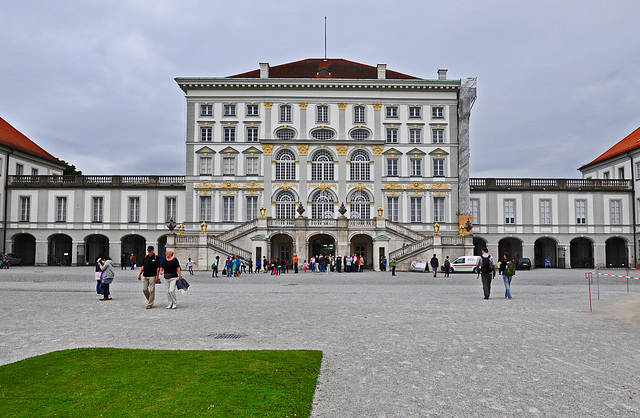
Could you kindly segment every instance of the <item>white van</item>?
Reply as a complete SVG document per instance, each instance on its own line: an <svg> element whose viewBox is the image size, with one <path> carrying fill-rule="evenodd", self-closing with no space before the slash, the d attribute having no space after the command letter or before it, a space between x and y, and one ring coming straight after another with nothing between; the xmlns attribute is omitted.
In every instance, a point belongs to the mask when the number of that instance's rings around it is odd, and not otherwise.
<svg viewBox="0 0 640 418"><path fill-rule="evenodd" d="M458 258L451 263L451 272L461 272L478 273L477 267L477 263L480 257L478 256L464 256Z"/></svg>

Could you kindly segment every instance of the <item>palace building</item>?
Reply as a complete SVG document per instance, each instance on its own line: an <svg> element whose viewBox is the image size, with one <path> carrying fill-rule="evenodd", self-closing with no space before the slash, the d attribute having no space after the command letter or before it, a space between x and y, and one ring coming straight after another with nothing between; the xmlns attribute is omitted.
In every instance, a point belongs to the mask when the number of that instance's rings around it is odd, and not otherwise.
<svg viewBox="0 0 640 418"><path fill-rule="evenodd" d="M438 70L433 79L423 79L387 69L385 64L371 66L340 59L308 59L271 67L263 62L253 71L221 78L175 78L186 98L185 176L61 176L64 164L50 155L31 150L16 152L4 137L36 145L9 126L0 132L0 156L5 162L4 248L22 257L26 264L47 264L63 259L69 264L88 264L102 251L118 261L121 253L144 255L146 245L175 248L179 257L191 257L202 267L210 265L214 256L237 254L244 258L278 257L308 259L314 254L363 254L369 268L377 269L380 256L396 257L405 269L412 260L477 253L485 245L493 255L509 250L514 256L530 258L538 268L548 259L553 267L583 267L597 264L626 265L635 262L635 179L626 179L632 168L640 173L629 149L603 156L581 168L584 179L474 179L469 176L469 118L476 95L476 78L447 79L447 70ZM25 158L37 161L30 174L25 171ZM180 226L172 232L166 226L171 220Z"/></svg>

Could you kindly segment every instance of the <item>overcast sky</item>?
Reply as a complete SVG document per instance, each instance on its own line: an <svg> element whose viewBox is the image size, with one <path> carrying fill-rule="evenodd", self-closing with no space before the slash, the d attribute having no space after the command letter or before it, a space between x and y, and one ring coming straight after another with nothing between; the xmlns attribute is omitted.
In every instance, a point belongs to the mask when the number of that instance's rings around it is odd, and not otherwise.
<svg viewBox="0 0 640 418"><path fill-rule="evenodd" d="M454 1L214 1L79 1L75 0L37 1L23 0L0 2L0 116L52 154L88 174L185 174L185 99L174 77L221 77L257 69L259 62L269 62L272 66L307 58L321 58L324 53L324 16L327 16L327 45L329 58L342 58L370 65L386 63L389 69L424 78L437 78L437 68L449 68L448 78L478 77L478 97L471 115L471 177L579 177L578 167L592 160L640 125L640 0L595 1L577 0L523 2L510 0Z"/></svg>

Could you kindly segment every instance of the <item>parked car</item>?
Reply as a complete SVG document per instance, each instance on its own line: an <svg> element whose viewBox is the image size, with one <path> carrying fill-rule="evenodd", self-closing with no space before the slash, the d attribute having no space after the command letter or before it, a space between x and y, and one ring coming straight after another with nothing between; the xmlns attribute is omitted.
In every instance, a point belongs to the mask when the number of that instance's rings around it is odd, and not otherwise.
<svg viewBox="0 0 640 418"><path fill-rule="evenodd" d="M12 253L7 253L8 261L9 259L10 266L14 266L21 265L21 258L16 255Z"/></svg>
<svg viewBox="0 0 640 418"><path fill-rule="evenodd" d="M527 269L525 270L530 270L532 266L531 261L529 258L520 258L516 260L516 266L515 266L517 270L522 270Z"/></svg>
<svg viewBox="0 0 640 418"><path fill-rule="evenodd" d="M479 258L478 256L464 256L454 260L451 264L451 272L464 272L477 273L477 262Z"/></svg>

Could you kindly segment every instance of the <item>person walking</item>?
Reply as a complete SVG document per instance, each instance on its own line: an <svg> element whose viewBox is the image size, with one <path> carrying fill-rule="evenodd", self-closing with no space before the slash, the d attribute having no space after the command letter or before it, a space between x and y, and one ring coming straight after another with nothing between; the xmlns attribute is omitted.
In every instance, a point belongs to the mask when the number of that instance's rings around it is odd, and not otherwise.
<svg viewBox="0 0 640 418"><path fill-rule="evenodd" d="M218 272L220 260L220 257L218 256L217 255L213 263L212 264L212 277L218 277Z"/></svg>
<svg viewBox="0 0 640 418"><path fill-rule="evenodd" d="M187 267L190 275L194 275L193 268L194 263L196 265L198 264L196 263L189 257L187 263Z"/></svg>
<svg viewBox="0 0 640 418"><path fill-rule="evenodd" d="M249 269L249 273L253 274L253 262L252 258L249 258L248 263Z"/></svg>
<svg viewBox="0 0 640 418"><path fill-rule="evenodd" d="M294 274L296 274L298 273L298 269L299 257L298 258L297 254L294 254L293 260L294 266Z"/></svg>
<svg viewBox="0 0 640 418"><path fill-rule="evenodd" d="M178 260L174 256L174 252L171 250L166 250L166 257L161 264L159 273L164 275L165 280L167 287L168 304L166 309L177 309L177 304L176 294L177 280L182 278L180 265Z"/></svg>
<svg viewBox="0 0 640 418"><path fill-rule="evenodd" d="M100 299L101 301L112 300L110 293L110 286L115 276L115 271L113 267L113 263L109 257L99 259L99 264L102 272L103 272L102 282L101 284L103 297Z"/></svg>
<svg viewBox="0 0 640 418"><path fill-rule="evenodd" d="M502 274L505 287L505 298L512 299L511 291L510 290L510 286L513 275L515 275L515 266L514 262L510 258L510 252L505 252L502 259L500 264L499 271Z"/></svg>
<svg viewBox="0 0 640 418"><path fill-rule="evenodd" d="M154 246L148 246L147 253L142 261L142 266L139 273L138 280L142 280L142 291L147 300L147 304L146 309L152 309L155 298L155 290L156 282L158 278L160 269L160 261L158 257L154 252Z"/></svg>
<svg viewBox="0 0 640 418"><path fill-rule="evenodd" d="M363 255L360 255L359 259L358 257L359 270L357 271L362 272L363 272L365 263L365 260Z"/></svg>
<svg viewBox="0 0 640 418"><path fill-rule="evenodd" d="M444 262L444 277L450 277L451 264L450 263L449 256L446 256L446 258Z"/></svg>
<svg viewBox="0 0 640 418"><path fill-rule="evenodd" d="M495 264L493 257L489 254L487 248L483 248L481 257L479 257L477 263L476 268L479 274L482 278L483 290L485 300L489 299L490 295L492 278L493 279L496 273Z"/></svg>
<svg viewBox="0 0 640 418"><path fill-rule="evenodd" d="M395 274L397 262L395 257L393 257L391 263L392 276L396 276L396 274Z"/></svg>
<svg viewBox="0 0 640 418"><path fill-rule="evenodd" d="M101 253L96 260L96 265L95 270L94 277L96 281L96 290L97 294L101 299L103 296L101 283L102 285L102 279L103 273L101 269L101 265L100 261L105 256Z"/></svg>
<svg viewBox="0 0 640 418"><path fill-rule="evenodd" d="M257 257L256 260L255 272L258 273L260 273L261 269L261 261L260 257Z"/></svg>
<svg viewBox="0 0 640 418"><path fill-rule="evenodd" d="M126 253L123 253L121 257L121 270L126 270L127 268L128 258Z"/></svg>
<svg viewBox="0 0 640 418"><path fill-rule="evenodd" d="M433 272L433 276L434 278L437 277L437 274L439 266L439 261L437 258L435 252L430 262Z"/></svg>
<svg viewBox="0 0 640 418"><path fill-rule="evenodd" d="M268 269L268 262L266 256L263 256L262 265L263 269L263 273L266 273Z"/></svg>

